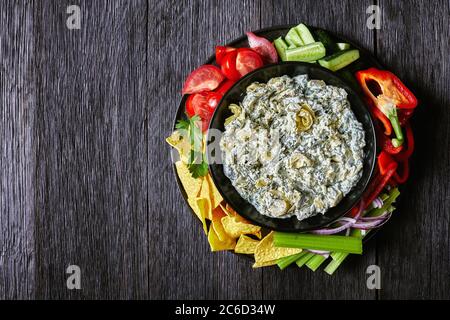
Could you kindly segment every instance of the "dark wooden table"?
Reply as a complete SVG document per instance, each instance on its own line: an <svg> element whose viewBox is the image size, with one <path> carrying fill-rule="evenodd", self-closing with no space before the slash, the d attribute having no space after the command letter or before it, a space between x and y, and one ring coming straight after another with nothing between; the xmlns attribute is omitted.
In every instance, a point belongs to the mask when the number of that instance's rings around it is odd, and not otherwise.
<svg viewBox="0 0 450 320"><path fill-rule="evenodd" d="M67 298L236 299L353 299L450 298L450 241L449 232L450 200L450 124L449 1L420 1L376 0L382 11L381 31L366 28L366 9L373 1L332 1L318 0L292 1L266 0L190 1L98 1L61 0L49 1L6 1L0 4L0 157L0 298ZM372 52L412 88L423 102L413 119L417 145L409 183L404 186L395 216L367 246L363 257L352 257L331 277L321 271L289 269L281 272L275 268L252 270L250 261L229 253L212 253L198 223L185 205L172 174L169 150L163 139L171 132L173 115L178 105L182 83L187 74L211 55L215 45L228 42L250 29L301 22L333 30L353 40ZM81 268L81 290L67 290L66 285L66 268L73 263ZM373 264L381 267L381 291L366 288L366 267ZM72 4L81 5L81 30L68 30L66 7Z"/></svg>

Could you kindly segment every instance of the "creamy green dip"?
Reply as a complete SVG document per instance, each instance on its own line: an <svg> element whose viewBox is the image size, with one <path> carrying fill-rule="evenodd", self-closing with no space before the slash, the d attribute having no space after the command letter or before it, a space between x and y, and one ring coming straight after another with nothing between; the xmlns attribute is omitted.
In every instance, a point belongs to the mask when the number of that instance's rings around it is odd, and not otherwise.
<svg viewBox="0 0 450 320"><path fill-rule="evenodd" d="M301 220L319 213L325 213L328 209L337 205L341 200L356 184L362 175L365 140L362 124L358 122L350 107L346 90L329 85L320 80L309 80L305 74L292 78L286 76L273 78L266 83L253 83L247 88L245 97L240 105L232 108L236 115L225 124L225 131L220 142L225 175L229 178L240 195L249 202L263 215L279 218L286 218L294 216Z"/></svg>

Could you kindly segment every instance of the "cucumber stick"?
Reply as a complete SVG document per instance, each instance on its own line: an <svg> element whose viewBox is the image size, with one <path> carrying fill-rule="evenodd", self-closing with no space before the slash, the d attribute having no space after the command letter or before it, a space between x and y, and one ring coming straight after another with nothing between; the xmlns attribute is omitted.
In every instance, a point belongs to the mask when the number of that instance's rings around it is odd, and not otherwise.
<svg viewBox="0 0 450 320"><path fill-rule="evenodd" d="M337 48L338 46L339 50L346 50L350 49L350 44L346 43L337 43Z"/></svg>
<svg viewBox="0 0 450 320"><path fill-rule="evenodd" d="M288 45L297 47L300 46L304 45L303 41L302 40L297 32L295 28L291 28L287 34L286 33L285 39L288 44Z"/></svg>
<svg viewBox="0 0 450 320"><path fill-rule="evenodd" d="M286 51L286 61L297 61L308 62L317 60L322 58L326 55L326 50L324 46L321 42L315 42L310 44L296 48L288 49Z"/></svg>
<svg viewBox="0 0 450 320"><path fill-rule="evenodd" d="M286 61L286 50L288 47L288 45L286 43L281 37L278 38L274 40L274 45L282 61Z"/></svg>
<svg viewBox="0 0 450 320"><path fill-rule="evenodd" d="M316 39L324 44L325 47L328 54L330 55L334 53L339 51L338 45L336 43L326 31L319 29L315 31L315 33Z"/></svg>
<svg viewBox="0 0 450 320"><path fill-rule="evenodd" d="M303 24L299 24L299 25L293 28L298 34L302 41L304 45L307 45L315 42L315 40L308 28Z"/></svg>
<svg viewBox="0 0 450 320"><path fill-rule="evenodd" d="M341 69L345 67L360 58L359 51L355 49L353 50L347 50L336 53L332 55L319 60L319 64L323 67L324 67L332 71L336 71Z"/></svg>

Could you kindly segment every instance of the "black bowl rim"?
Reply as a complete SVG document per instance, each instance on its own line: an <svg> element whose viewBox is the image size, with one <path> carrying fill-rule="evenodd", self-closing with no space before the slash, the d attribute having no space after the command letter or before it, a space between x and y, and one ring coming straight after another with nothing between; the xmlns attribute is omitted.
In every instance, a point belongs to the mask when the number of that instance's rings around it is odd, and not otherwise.
<svg viewBox="0 0 450 320"><path fill-rule="evenodd" d="M364 109L370 120L370 133L373 138L374 143L372 151L373 155L370 160L370 165L367 176L367 179L361 188L361 191L357 193L358 197L352 202L352 206L348 210L344 210L333 219L315 225L311 227L302 228L284 227L275 227L269 226L246 215L242 214L244 218L257 225L266 228L276 231L285 232L306 232L322 228L334 222L341 217L345 216L358 201L364 193L373 176L376 163L376 158L377 138L373 119L368 109ZM232 91L232 89L253 76L262 72L267 69L282 65L301 65L306 67L319 69L327 73L336 78L345 85L347 91L349 89L352 94L360 99L363 105L367 105L359 93L349 86L346 83L339 75L319 65L304 62L290 61L281 61L277 63L268 64L249 73L237 81L222 98L219 103L212 116L208 129L206 142L210 140L209 131L212 127L213 121L217 115L222 104L222 101L228 93ZM215 173L214 164L207 164L213 181L222 197L236 212L240 212L239 208L234 207L227 194L222 191L221 185ZM244 199L242 199L256 210L253 205ZM307 220L316 216L315 215L300 221ZM277 218L267 217L272 220L276 220ZM210 148L207 144L206 149ZM327 211L322 215L326 215ZM236 190L235 192L240 196Z"/></svg>

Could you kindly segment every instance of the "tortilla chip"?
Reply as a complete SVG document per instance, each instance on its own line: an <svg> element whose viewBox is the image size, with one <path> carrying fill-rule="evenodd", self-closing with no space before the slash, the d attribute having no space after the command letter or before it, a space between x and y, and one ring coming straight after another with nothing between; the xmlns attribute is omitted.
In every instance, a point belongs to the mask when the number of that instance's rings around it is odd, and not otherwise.
<svg viewBox="0 0 450 320"><path fill-rule="evenodd" d="M287 248L275 247L273 241L273 236L274 232L272 231L265 237L258 244L255 249L255 265L259 265L266 262L272 261L276 261L281 258L299 253L303 250L302 249L294 248Z"/></svg>
<svg viewBox="0 0 450 320"><path fill-rule="evenodd" d="M237 221L248 224L252 224L250 222L241 216L227 203L225 206L225 210L229 216L235 217Z"/></svg>
<svg viewBox="0 0 450 320"><path fill-rule="evenodd" d="M213 215L209 212L211 211L210 206L211 208L210 201L208 198L196 198L196 204L197 204L200 215L200 219L202 223L204 232L205 232L206 235L208 231L207 232L206 218Z"/></svg>
<svg viewBox="0 0 450 320"><path fill-rule="evenodd" d="M207 199L209 199L210 207L209 213L207 217L210 220L212 220L212 209L216 208L212 205L212 203L211 194L209 184L207 180L208 179L203 178L203 181L201 187L200 195L199 197Z"/></svg>
<svg viewBox="0 0 450 320"><path fill-rule="evenodd" d="M233 239L230 241L221 241L215 231L213 227L209 229L208 237L208 241L213 252L218 251L229 250L233 250L236 244L236 243Z"/></svg>
<svg viewBox="0 0 450 320"><path fill-rule="evenodd" d="M230 216L224 216L221 221L224 228L228 235L234 238L238 238L243 234L252 234L261 239L261 227L247 223L241 222L235 215L234 217Z"/></svg>
<svg viewBox="0 0 450 320"><path fill-rule="evenodd" d="M213 210L212 215L212 226L214 230L220 241L233 241L233 238L228 235L224 229L222 223L221 224L221 219L227 215L222 211L223 210L219 207Z"/></svg>
<svg viewBox="0 0 450 320"><path fill-rule="evenodd" d="M277 262L277 260L270 260L272 261L259 262L255 262L252 267L253 268L257 268L269 266L275 265Z"/></svg>
<svg viewBox="0 0 450 320"><path fill-rule="evenodd" d="M189 205L192 209L200 221L202 221L202 215L197 204L197 198L188 198L188 201Z"/></svg>
<svg viewBox="0 0 450 320"><path fill-rule="evenodd" d="M186 164L181 161L177 161L175 164L178 175L182 185L186 193L188 198L193 198L197 197L201 189L203 179L200 178L198 179L193 178Z"/></svg>
<svg viewBox="0 0 450 320"><path fill-rule="evenodd" d="M187 163L190 151L190 144L188 140L189 139L184 138L181 133L177 130L172 133L172 135L167 138L166 137L166 142L178 151L181 160L185 163Z"/></svg>
<svg viewBox="0 0 450 320"><path fill-rule="evenodd" d="M213 208L217 208L223 200L223 199L220 193L217 189L210 175L211 174L208 174L205 180L207 180L209 184L210 195Z"/></svg>
<svg viewBox="0 0 450 320"><path fill-rule="evenodd" d="M235 253L248 254L254 254L256 247L259 242L260 241L256 240L242 234L239 238L237 243L235 249L234 248Z"/></svg>

